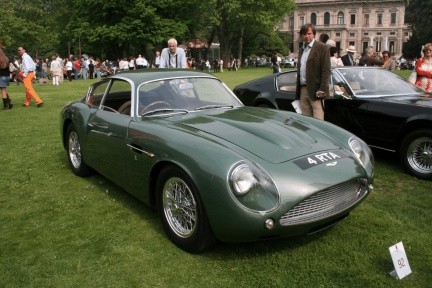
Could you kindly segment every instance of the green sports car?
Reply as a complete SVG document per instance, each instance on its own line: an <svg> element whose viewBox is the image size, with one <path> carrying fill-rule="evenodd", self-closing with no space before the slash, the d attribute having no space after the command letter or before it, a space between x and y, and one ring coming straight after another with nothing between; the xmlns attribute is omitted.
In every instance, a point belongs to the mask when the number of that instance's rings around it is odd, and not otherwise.
<svg viewBox="0 0 432 288"><path fill-rule="evenodd" d="M61 112L61 136L72 171L78 176L87 176L96 171L145 203L158 210L165 233L175 245L191 253L198 253L211 247L217 240L231 242L248 241L314 233L343 219L373 190L374 162L371 150L364 142L352 134L329 123L289 112L244 106L225 84L209 74L190 71L173 71L160 69L143 72L125 72L112 75L92 85L83 99L67 105Z"/></svg>

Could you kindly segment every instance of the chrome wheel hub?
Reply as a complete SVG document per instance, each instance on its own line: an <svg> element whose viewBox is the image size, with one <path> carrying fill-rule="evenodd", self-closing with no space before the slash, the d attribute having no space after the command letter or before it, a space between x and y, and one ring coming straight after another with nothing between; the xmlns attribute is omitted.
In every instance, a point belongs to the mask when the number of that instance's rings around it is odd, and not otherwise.
<svg viewBox="0 0 432 288"><path fill-rule="evenodd" d="M181 178L173 177L166 182L163 189L163 208L166 220L174 233L180 237L185 238L190 237L195 231L197 224L197 210L196 201L189 187Z"/></svg>
<svg viewBox="0 0 432 288"><path fill-rule="evenodd" d="M75 131L71 132L69 136L68 142L69 151L68 149L69 157L74 168L79 168L81 164L81 157L80 144L77 135Z"/></svg>
<svg viewBox="0 0 432 288"><path fill-rule="evenodd" d="M432 173L432 139L427 137L422 137L417 139L410 144L408 148L407 155L407 159L411 167L416 171L423 174L427 174Z"/></svg>

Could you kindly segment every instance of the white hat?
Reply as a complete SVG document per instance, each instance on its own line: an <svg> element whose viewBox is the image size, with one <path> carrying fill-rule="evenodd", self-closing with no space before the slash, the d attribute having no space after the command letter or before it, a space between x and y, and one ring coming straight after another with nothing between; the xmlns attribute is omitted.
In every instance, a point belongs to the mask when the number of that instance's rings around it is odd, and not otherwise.
<svg viewBox="0 0 432 288"><path fill-rule="evenodd" d="M356 50L354 46L352 45L351 45L345 50L348 52L356 53Z"/></svg>
<svg viewBox="0 0 432 288"><path fill-rule="evenodd" d="M336 42L334 40L330 39L328 41L327 39L326 45L330 46L331 47L336 47Z"/></svg>

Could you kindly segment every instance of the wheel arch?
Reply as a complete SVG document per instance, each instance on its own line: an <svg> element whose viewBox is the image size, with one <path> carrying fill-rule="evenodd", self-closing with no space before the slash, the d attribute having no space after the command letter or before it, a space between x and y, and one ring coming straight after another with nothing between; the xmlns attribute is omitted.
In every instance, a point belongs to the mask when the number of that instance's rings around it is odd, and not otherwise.
<svg viewBox="0 0 432 288"><path fill-rule="evenodd" d="M196 184L189 170L190 169L187 169L182 165L172 161L164 160L155 164L150 173L149 190L149 203L152 208L155 208L156 206L157 191L156 190L158 178L162 170L169 166L178 168L184 172L196 188ZM200 192L197 187L198 194L199 193L200 195Z"/></svg>
<svg viewBox="0 0 432 288"><path fill-rule="evenodd" d="M400 131L398 135L397 142L396 148L397 152L399 152L401 148L401 144L404 138L410 133L414 131L419 129L423 129L432 130L432 117L427 115L423 115L426 117L422 117L422 115L416 115L418 116L408 119L407 121Z"/></svg>

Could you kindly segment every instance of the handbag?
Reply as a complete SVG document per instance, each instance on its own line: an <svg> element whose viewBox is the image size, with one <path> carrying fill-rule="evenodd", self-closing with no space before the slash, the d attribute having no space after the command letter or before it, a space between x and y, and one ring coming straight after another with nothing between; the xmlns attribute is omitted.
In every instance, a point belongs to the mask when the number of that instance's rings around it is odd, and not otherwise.
<svg viewBox="0 0 432 288"><path fill-rule="evenodd" d="M411 84L415 85L417 79L417 75L415 67L414 69L410 75L408 79L408 80Z"/></svg>

